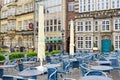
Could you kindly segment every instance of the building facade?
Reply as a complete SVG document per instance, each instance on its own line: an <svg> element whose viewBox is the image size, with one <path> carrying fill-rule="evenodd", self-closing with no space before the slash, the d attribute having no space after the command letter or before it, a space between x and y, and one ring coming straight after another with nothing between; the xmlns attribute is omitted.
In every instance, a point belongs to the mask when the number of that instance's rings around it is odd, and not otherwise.
<svg viewBox="0 0 120 80"><path fill-rule="evenodd" d="M75 16L74 7L74 0L66 0L66 40L65 38L66 44L66 52L69 52L70 44L70 22L71 20L75 20Z"/></svg>
<svg viewBox="0 0 120 80"><path fill-rule="evenodd" d="M66 44L66 25L66 0L3 0L3 3L1 11L1 28L2 44L3 48L6 47L11 51L13 48L19 50L21 50L18 48L22 47L26 49L30 50L34 48L35 48L37 52L38 44L38 26L40 25L38 22L38 17L39 9L38 11L39 4L42 4L44 6L45 18L45 34L46 40L45 38L46 46L46 50L58 50L62 51L65 50L66 45L64 47L64 44ZM31 23L34 25L34 29L29 28L29 24ZM35 8L34 6L35 4Z"/></svg>
<svg viewBox="0 0 120 80"><path fill-rule="evenodd" d="M120 50L120 25L119 27L120 21L120 1L118 0L75 0L75 25L76 45L76 49L79 50L90 50L92 51L94 47L97 47L99 51L106 52L107 52L111 50L111 46L113 45L115 50Z"/></svg>
<svg viewBox="0 0 120 80"><path fill-rule="evenodd" d="M65 35L66 28L66 24L65 26L66 22L66 0L43 0L38 3L41 4L44 6L45 12L44 10L45 14L45 34L46 40L45 38L46 46L46 50L50 51L53 50L60 50L62 52L64 49L65 51L65 45L63 45L67 43L65 42L66 34Z"/></svg>
<svg viewBox="0 0 120 80"><path fill-rule="evenodd" d="M3 40L2 44L3 48L4 46L9 47L7 48L11 50L9 51L11 51L16 48L19 48L17 49L23 51L23 48L25 48L29 50L30 49L34 46L33 43L33 29L30 29L29 27L29 23L33 23L34 13L34 0L3 0L3 4L1 10L1 32L2 42ZM20 48L22 49L19 49Z"/></svg>

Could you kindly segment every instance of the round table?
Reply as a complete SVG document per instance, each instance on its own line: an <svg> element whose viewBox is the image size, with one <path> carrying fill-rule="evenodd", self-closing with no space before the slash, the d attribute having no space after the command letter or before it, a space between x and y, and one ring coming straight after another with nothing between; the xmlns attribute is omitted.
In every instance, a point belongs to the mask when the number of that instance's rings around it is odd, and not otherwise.
<svg viewBox="0 0 120 80"><path fill-rule="evenodd" d="M99 64L111 64L111 61L95 61Z"/></svg>
<svg viewBox="0 0 120 80"><path fill-rule="evenodd" d="M95 70L99 70L104 71L110 70L114 69L110 66L91 66L91 69Z"/></svg>
<svg viewBox="0 0 120 80"><path fill-rule="evenodd" d="M36 76L42 74L42 72L38 70L25 70L17 74L20 76L25 77L27 77Z"/></svg>
<svg viewBox="0 0 120 80"><path fill-rule="evenodd" d="M48 64L43 65L44 67L51 68L56 68L61 66L61 64L60 63L56 64L52 64L48 63Z"/></svg>
<svg viewBox="0 0 120 80"><path fill-rule="evenodd" d="M15 65L1 65L0 68L11 68L15 67Z"/></svg>
<svg viewBox="0 0 120 80"><path fill-rule="evenodd" d="M30 64L35 63L35 61L24 61L23 64Z"/></svg>
<svg viewBox="0 0 120 80"><path fill-rule="evenodd" d="M12 74L14 70L13 70L16 65L1 65L0 68L4 68L3 69L7 68L7 73L5 70L4 74L11 74L12 71ZM9 71L9 68L13 68L11 69Z"/></svg>
<svg viewBox="0 0 120 80"><path fill-rule="evenodd" d="M79 79L80 80L114 80L112 78L101 76L85 76Z"/></svg>

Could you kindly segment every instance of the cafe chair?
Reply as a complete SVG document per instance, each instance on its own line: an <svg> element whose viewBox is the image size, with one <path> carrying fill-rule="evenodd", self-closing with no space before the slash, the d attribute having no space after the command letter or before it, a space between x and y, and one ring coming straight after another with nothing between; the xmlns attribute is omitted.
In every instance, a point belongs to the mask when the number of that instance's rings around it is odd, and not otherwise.
<svg viewBox="0 0 120 80"><path fill-rule="evenodd" d="M0 70L0 77L1 79L4 74L4 71L1 67Z"/></svg>
<svg viewBox="0 0 120 80"><path fill-rule="evenodd" d="M57 80L57 69L55 68L48 68L48 80Z"/></svg>
<svg viewBox="0 0 120 80"><path fill-rule="evenodd" d="M104 72L96 70L90 70L92 71L88 71L85 75L86 76L95 76L93 75L98 76L103 76L107 77L107 74Z"/></svg>
<svg viewBox="0 0 120 80"><path fill-rule="evenodd" d="M60 77L64 77L63 76L64 73L66 75L68 73L69 73L70 66L70 62L64 61L62 61L62 70L58 70L57 72Z"/></svg>
<svg viewBox="0 0 120 80"><path fill-rule="evenodd" d="M84 76L86 76L84 75L88 72L89 68L88 70L87 65L88 64L84 63L80 65L80 69L83 77Z"/></svg>
<svg viewBox="0 0 120 80"><path fill-rule="evenodd" d="M3 75L2 78L2 80L14 80L14 79L13 75Z"/></svg>
<svg viewBox="0 0 120 80"><path fill-rule="evenodd" d="M117 58L115 59L110 59L111 63L111 66L114 68L112 69L120 70L118 59Z"/></svg>

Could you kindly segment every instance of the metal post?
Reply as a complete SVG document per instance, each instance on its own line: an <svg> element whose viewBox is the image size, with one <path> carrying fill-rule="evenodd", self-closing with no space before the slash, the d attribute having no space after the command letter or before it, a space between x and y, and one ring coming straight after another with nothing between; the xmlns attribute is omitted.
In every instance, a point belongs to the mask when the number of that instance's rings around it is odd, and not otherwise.
<svg viewBox="0 0 120 80"><path fill-rule="evenodd" d="M63 29L61 30L62 36L62 52L64 55L64 30Z"/></svg>
<svg viewBox="0 0 120 80"><path fill-rule="evenodd" d="M12 34L10 34L10 52L12 52Z"/></svg>

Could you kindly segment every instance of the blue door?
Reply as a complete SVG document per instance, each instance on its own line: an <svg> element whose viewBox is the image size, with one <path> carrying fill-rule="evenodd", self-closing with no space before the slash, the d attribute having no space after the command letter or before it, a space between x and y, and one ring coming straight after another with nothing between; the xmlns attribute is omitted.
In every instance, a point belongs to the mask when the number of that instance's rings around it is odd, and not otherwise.
<svg viewBox="0 0 120 80"><path fill-rule="evenodd" d="M111 40L109 39L103 39L102 42L102 49L101 47L102 51L103 52L110 52L111 48Z"/></svg>

